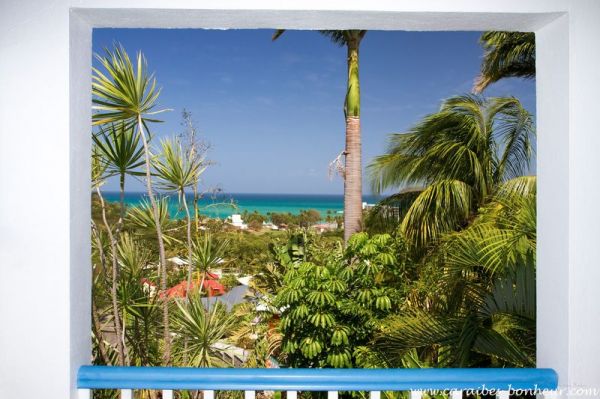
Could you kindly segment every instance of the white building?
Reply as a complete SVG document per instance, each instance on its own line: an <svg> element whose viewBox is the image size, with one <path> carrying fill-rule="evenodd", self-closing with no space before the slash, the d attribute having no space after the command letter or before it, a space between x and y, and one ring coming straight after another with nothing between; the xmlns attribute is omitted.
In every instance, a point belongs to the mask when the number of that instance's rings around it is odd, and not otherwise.
<svg viewBox="0 0 600 399"><path fill-rule="evenodd" d="M240 229L244 230L248 228L247 224L244 223L240 214L234 214L232 215L231 216L231 225Z"/></svg>

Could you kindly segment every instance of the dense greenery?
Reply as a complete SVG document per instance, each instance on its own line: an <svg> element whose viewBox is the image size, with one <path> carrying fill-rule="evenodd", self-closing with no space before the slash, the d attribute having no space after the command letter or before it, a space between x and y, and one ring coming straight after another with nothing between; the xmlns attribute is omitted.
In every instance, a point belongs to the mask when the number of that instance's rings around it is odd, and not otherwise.
<svg viewBox="0 0 600 399"><path fill-rule="evenodd" d="M292 253L281 265L284 270L282 287L278 290L275 300L275 306L283 310L281 314L280 330L283 335L282 354L287 364L293 367L353 367L358 365L355 350L369 342L381 319L390 313L393 303L399 299L394 286L398 286L394 241L389 235L380 235L370 238L363 233L353 235L344 251L340 245L322 245L304 235L302 241L303 249L301 253Z"/></svg>
<svg viewBox="0 0 600 399"><path fill-rule="evenodd" d="M370 167L373 188L378 192L393 189L398 192L363 214L363 230L344 240L340 217L307 209L298 215L243 213L250 230L238 230L221 220L201 218L198 200L199 176L208 164L193 134L189 113L184 113L188 133L153 148L149 127L159 93L139 54L135 67L121 47L99 58L107 72L94 71L95 131L92 165L93 323L94 363L99 364L151 366L166 365L201 367L268 367L278 362L282 367L479 367L532 366L535 359L536 177L526 175L535 144L533 119L516 98L489 98L467 95L445 99L439 111L423 118L407 133L391 135L388 151L374 160ZM230 309L220 304L209 305L204 281L217 270L225 274L220 280L227 289L238 288L241 276L251 279L244 301ZM128 209L122 200L128 175L146 178L149 201ZM106 178L119 177L121 198L118 203L106 203L101 190ZM156 195L155 189L178 193L179 206L186 211L184 220L170 218L168 198ZM339 228L324 234L311 227L324 219ZM244 350L241 359L225 350L230 344ZM175 256L183 260L181 268L166 260ZM187 190L194 192L193 204L186 203ZM181 292L172 296L167 289L180 287ZM281 230L263 226L268 221Z"/></svg>

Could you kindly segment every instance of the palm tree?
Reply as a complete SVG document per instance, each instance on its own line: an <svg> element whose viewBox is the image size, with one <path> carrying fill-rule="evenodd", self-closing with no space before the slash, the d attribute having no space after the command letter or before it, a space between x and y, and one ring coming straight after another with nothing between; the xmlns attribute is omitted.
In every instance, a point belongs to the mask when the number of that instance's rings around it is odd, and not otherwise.
<svg viewBox="0 0 600 399"><path fill-rule="evenodd" d="M92 184L100 201L102 218L109 240L111 252L112 263L111 288L111 295L114 327L117 340L117 347L118 361L121 366L124 366L127 358L127 348L124 341L119 309L117 299L117 281L118 277L117 272L117 256L116 243L112 228L108 222L106 215L106 209L104 200L100 188L104 183L104 174L107 167L107 163L102 157L100 150L95 145L92 150ZM99 249L102 250L102 243L99 243ZM100 256L104 261L104 252Z"/></svg>
<svg viewBox="0 0 600 399"><path fill-rule="evenodd" d="M444 102L439 112L427 116L408 132L390 136L388 152L375 158L369 166L373 192L380 193L389 188L400 188L401 192L393 198L398 202L404 201L399 208L400 230L412 246L423 248L446 232L464 227L477 209L485 204L501 183L526 173L532 152L532 137L534 133L532 117L515 98L484 98L468 95L452 97Z"/></svg>
<svg viewBox="0 0 600 399"><path fill-rule="evenodd" d="M435 366L474 367L483 365L529 367L535 365L535 308L536 204L535 177L528 176L513 179L501 185L493 199L467 229L446 236L428 261L443 272L432 292L431 307L427 310L419 306L410 306L401 314L388 319L384 328L375 341L375 347L392 366L401 363L406 354L417 349L422 359Z"/></svg>
<svg viewBox="0 0 600 399"><path fill-rule="evenodd" d="M192 295L188 301L176 301L177 309L173 316L175 324L175 328L179 334L176 343L178 358L188 359L190 367L225 367L229 365L223 360L223 351L214 345L225 337L233 329L236 323L236 319L233 314L227 313L219 303L215 303L209 311L205 309L202 299L199 295Z"/></svg>
<svg viewBox="0 0 600 399"><path fill-rule="evenodd" d="M144 150L146 175L146 184L148 195L154 214L159 251L159 261L162 266L161 287L165 291L167 283L165 251L159 218L158 210L152 187L152 166L148 138L145 132L148 122L159 122L150 116L165 110L154 110L161 90L156 88L156 81L154 77L148 74L145 60L141 52L137 53L135 69L124 47L116 46L111 53L108 49L104 56L96 55L97 59L105 70L106 75L97 68L93 68L92 88L93 98L93 108L97 111L93 115L93 125L100 125L123 122L128 126L135 126L141 138ZM166 366L170 363L170 341L168 307L166 300L163 305L164 343L164 354L163 361Z"/></svg>
<svg viewBox="0 0 600 399"><path fill-rule="evenodd" d="M177 192L179 200L183 207L186 213L187 225L188 269L187 287L186 294L189 296L192 280L193 267L191 226L192 222L189 208L187 203L185 189L191 187L197 187L200 175L204 171L202 159L194 156L193 152L183 151L180 141L176 140L164 140L161 144L161 156L156 159L155 164L156 173L159 179L159 187L169 191L173 191Z"/></svg>
<svg viewBox="0 0 600 399"><path fill-rule="evenodd" d="M102 155L102 159L107 163L107 177L115 175L119 176L120 200L120 216L117 228L118 232L122 225L125 214L124 198L125 190L125 181L126 175L139 176L143 174L137 170L145 163L143 159L144 153L143 147L140 146L140 135L131 127L126 127L125 123L123 121L116 123L111 123L107 129L100 127L99 132L92 136L95 144L98 150Z"/></svg>
<svg viewBox="0 0 600 399"><path fill-rule="evenodd" d="M536 73L535 64L535 34L530 32L513 32L489 31L482 34L480 41L485 51L480 74L477 78L473 89L475 93L480 93L491 84L503 78L510 77L515 77L534 78Z"/></svg>
<svg viewBox="0 0 600 399"><path fill-rule="evenodd" d="M362 209L362 166L360 112L359 52L361 42L367 32L366 30L323 30L319 32L329 38L334 43L340 46L347 46L347 68L348 72L347 83L347 90L344 105L344 111L346 126L345 160L344 175L344 239L346 243L350 236L361 229ZM284 30L277 30L273 36L274 41L283 34Z"/></svg>
<svg viewBox="0 0 600 399"><path fill-rule="evenodd" d="M227 239L218 241L214 240L212 234L207 231L203 236L203 238L196 239L193 245L193 249L192 258L194 263L198 268L202 276L199 288L199 293L201 293L207 273L211 268L215 268L224 262L223 257L231 242Z"/></svg>

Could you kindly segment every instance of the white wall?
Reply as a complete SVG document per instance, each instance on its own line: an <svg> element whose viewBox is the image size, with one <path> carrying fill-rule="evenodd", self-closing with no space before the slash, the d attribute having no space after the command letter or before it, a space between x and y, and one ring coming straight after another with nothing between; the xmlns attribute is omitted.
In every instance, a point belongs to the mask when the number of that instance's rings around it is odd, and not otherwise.
<svg viewBox="0 0 600 399"><path fill-rule="evenodd" d="M505 29L538 31L538 166L539 182L538 353L539 365L558 369L562 385L600 387L600 346L595 337L600 328L600 291L595 288L600 278L600 246L597 242L600 213L600 191L597 184L600 159L596 154L600 138L596 121L600 83L599 68L600 2L592 0L496 0L347 1L257 0L250 1L120 0L67 0L43 1L3 0L0 4L0 212L0 398L42 397L47 398L66 398L73 394L76 367L89 361L89 311L90 301L88 156L89 152L89 78L91 26L166 27L370 28L425 30L463 29L468 30ZM253 8L242 14L231 10ZM329 11L288 11L296 9Z"/></svg>

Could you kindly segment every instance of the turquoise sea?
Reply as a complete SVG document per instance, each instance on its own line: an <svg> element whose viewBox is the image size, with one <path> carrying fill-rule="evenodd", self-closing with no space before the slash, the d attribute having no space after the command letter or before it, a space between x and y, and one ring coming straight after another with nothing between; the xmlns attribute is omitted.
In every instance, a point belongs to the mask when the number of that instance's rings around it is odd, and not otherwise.
<svg viewBox="0 0 600 399"><path fill-rule="evenodd" d="M239 193L220 193L216 194L206 194L199 202L200 214L213 218L225 218L235 213L252 212L256 211L264 215L271 213L288 213L297 214L302 210L314 209L320 212L324 219L328 213L335 215L343 214L343 195L315 194L261 194ZM136 206L147 197L145 193L135 192L129 192L124 195L127 206ZM176 218L184 218L184 213L179 208L179 204L176 195L167 195L169 199L171 215ZM105 192L104 196L106 200L113 202L119 202L119 192ZM363 196L363 202L377 203L377 196ZM189 194L187 198L191 208L193 195Z"/></svg>

